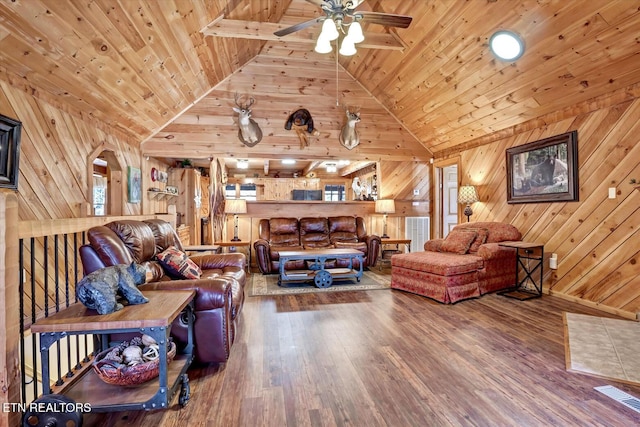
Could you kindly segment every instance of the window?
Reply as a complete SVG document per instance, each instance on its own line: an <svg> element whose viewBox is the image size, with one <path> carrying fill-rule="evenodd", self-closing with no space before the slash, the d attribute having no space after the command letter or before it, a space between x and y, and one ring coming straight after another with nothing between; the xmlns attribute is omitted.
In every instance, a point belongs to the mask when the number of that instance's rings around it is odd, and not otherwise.
<svg viewBox="0 0 640 427"><path fill-rule="evenodd" d="M345 185L334 184L332 185L325 185L324 194L324 201L346 201Z"/></svg>
<svg viewBox="0 0 640 427"><path fill-rule="evenodd" d="M234 184L226 184L225 187L225 198L228 199L235 199L236 197L236 185Z"/></svg>
<svg viewBox="0 0 640 427"><path fill-rule="evenodd" d="M251 200L257 200L257 196L256 185L254 184L241 184L240 187L240 199Z"/></svg>
<svg viewBox="0 0 640 427"><path fill-rule="evenodd" d="M94 216L102 216L106 215L105 209L106 199L107 181L106 177L94 175L93 178L93 200Z"/></svg>

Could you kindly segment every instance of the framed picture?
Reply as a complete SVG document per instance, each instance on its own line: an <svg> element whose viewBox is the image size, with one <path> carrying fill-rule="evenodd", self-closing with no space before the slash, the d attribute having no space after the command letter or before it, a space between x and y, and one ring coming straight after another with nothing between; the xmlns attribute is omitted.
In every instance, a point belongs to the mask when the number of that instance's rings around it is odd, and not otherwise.
<svg viewBox="0 0 640 427"><path fill-rule="evenodd" d="M19 164L20 142L22 123L18 121L0 114L0 188L6 188L14 190L18 189Z"/></svg>
<svg viewBox="0 0 640 427"><path fill-rule="evenodd" d="M141 169L129 166L127 171L128 173L127 179L128 187L128 199L129 203L140 203L141 199Z"/></svg>
<svg viewBox="0 0 640 427"><path fill-rule="evenodd" d="M578 170L577 131L572 131L567 133L511 148L506 150L507 184L507 202L511 204L518 203L529 203L571 201L578 201Z"/></svg>

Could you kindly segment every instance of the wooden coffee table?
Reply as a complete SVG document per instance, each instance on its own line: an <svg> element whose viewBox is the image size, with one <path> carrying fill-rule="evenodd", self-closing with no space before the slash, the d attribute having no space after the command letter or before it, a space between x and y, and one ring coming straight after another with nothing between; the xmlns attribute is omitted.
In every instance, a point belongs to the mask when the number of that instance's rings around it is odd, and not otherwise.
<svg viewBox="0 0 640 427"><path fill-rule="evenodd" d="M363 274L363 252L355 249L309 249L311 250L280 251L278 285L281 286L286 282L301 282L313 280L316 287L321 288L325 288L331 286L334 279L349 279L354 278L359 282ZM285 271L285 265L287 261L297 260L314 261L310 269ZM327 260L337 260L340 259L346 259L350 262L347 268L341 268L325 269L325 264ZM354 270L353 262L354 258L358 260L359 268Z"/></svg>

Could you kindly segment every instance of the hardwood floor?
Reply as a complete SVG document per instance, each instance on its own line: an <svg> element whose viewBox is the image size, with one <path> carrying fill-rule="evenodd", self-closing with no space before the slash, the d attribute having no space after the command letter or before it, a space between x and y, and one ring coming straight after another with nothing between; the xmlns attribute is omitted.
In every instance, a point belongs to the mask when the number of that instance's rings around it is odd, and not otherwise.
<svg viewBox="0 0 640 427"><path fill-rule="evenodd" d="M626 426L640 425L640 415L594 390L595 386L611 384L640 398L639 388L565 371L562 311L608 316L602 313L549 296L523 302L493 294L452 305L443 305L419 296L392 290L369 291L247 298L242 314L241 328L228 363L222 369L212 366L195 368L190 371L192 397L186 408L180 408L176 398L170 410L151 412L130 412L85 415L85 426L320 426Z"/></svg>

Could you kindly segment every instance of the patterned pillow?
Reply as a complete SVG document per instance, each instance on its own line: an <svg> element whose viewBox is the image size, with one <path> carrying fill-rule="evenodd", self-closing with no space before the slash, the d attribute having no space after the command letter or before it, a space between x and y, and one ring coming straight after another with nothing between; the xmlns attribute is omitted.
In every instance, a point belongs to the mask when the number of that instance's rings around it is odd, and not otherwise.
<svg viewBox="0 0 640 427"><path fill-rule="evenodd" d="M188 258L187 254L179 250L175 246L171 246L156 256L158 260L169 276L175 279L199 279L202 273L202 272L198 265Z"/></svg>
<svg viewBox="0 0 640 427"><path fill-rule="evenodd" d="M441 252L446 252L460 254L466 254L478 233L474 230L457 230L453 229L447 236L443 242L440 249Z"/></svg>
<svg viewBox="0 0 640 427"><path fill-rule="evenodd" d="M477 232L477 236L472 243L468 251L470 253L476 253L481 245L486 242L490 231L486 228L467 228L468 230L472 230Z"/></svg>

